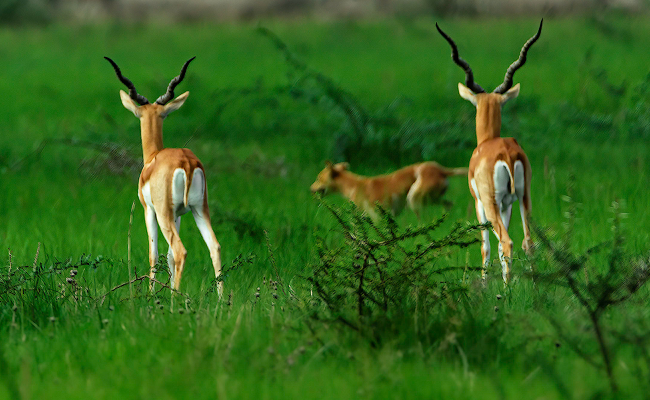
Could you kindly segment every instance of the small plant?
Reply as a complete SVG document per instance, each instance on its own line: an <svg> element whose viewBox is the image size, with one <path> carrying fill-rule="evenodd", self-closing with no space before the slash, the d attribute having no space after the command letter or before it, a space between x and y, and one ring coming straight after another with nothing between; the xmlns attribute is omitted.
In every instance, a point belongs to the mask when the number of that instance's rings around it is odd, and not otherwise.
<svg viewBox="0 0 650 400"><path fill-rule="evenodd" d="M476 233L480 226L474 225L457 225L446 235L437 238L437 231L444 220L444 216L432 223L419 228L401 228L389 213L381 209L381 221L374 222L351 205L345 212L323 202L322 205L328 209L342 230L343 240L331 245L322 237L317 244L318 262L310 267L310 273L306 278L313 288L314 296L317 300L312 304L312 318L322 322L335 323L358 334L375 346L386 340L397 337L405 326L411 332L415 320L415 331L426 332L428 318L440 306L444 306L450 298L463 295L466 289L454 276L454 272L462 273L464 267L448 266L440 262L441 257L455 248L462 248L478 242Z"/></svg>
<svg viewBox="0 0 650 400"><path fill-rule="evenodd" d="M570 196L564 196L569 205L566 215L569 222L567 226L568 232L561 240L555 241L542 229L535 225L534 230L538 238L539 248L537 255L538 263L544 262L546 269L537 267L532 276L535 282L545 289L537 291L536 306L538 311L549 321L562 341L566 344L580 357L594 367L605 372L611 391L615 394L619 389L615 371L617 353L626 345L633 351L645 354L645 366L640 367L639 380L647 385L649 361L647 356L650 339L647 334L641 335L629 327L638 327L638 323L624 323L635 316L626 313L626 304L631 304L650 279L650 263L647 256L638 256L627 253L624 247L624 239L621 229L621 219L625 217L618 202L612 203L612 239L581 252L571 250L569 240L573 226L575 207ZM570 303L552 309L565 311L559 314L547 312L548 306L559 298Z"/></svg>
<svg viewBox="0 0 650 400"><path fill-rule="evenodd" d="M11 252L9 258L9 266L0 273L0 326L13 325L17 323L16 318L17 312L21 319L25 318L38 325L43 325L57 317L66 304L76 307L82 305L89 306L93 300L94 291L89 288L90 284L79 272L80 269L95 269L107 261L102 256L94 257L87 255L83 255L77 260L68 259L39 262L40 242L32 265L15 266Z"/></svg>

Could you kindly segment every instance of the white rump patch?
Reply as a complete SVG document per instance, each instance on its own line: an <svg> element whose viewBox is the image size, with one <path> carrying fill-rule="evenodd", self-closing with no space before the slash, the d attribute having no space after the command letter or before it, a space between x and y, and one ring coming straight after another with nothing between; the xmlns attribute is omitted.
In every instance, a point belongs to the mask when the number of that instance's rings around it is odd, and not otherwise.
<svg viewBox="0 0 650 400"><path fill-rule="evenodd" d="M204 199L205 179L204 172L198 168L194 170L192 181L188 194L188 206L195 207L202 207Z"/></svg>
<svg viewBox="0 0 650 400"><path fill-rule="evenodd" d="M514 170L515 190L516 194L519 199L523 199L525 190L525 179L524 168L523 163L518 159L514 164Z"/></svg>
<svg viewBox="0 0 650 400"><path fill-rule="evenodd" d="M179 168L174 171L172 177L171 193L172 201L172 206L174 210L175 216L183 215L189 210L184 203L185 182L187 178L184 170Z"/></svg>
<svg viewBox="0 0 650 400"><path fill-rule="evenodd" d="M188 193L187 204L184 203L185 188L187 179L185 170L179 168L174 171L172 179L172 203L176 216L180 216L190 211L191 207L202 207L203 203L205 183L205 179L203 171L200 169L195 169Z"/></svg>
<svg viewBox="0 0 650 400"><path fill-rule="evenodd" d="M504 211L514 203L517 199L517 193L511 193L511 186L515 184L512 180L512 175L508 164L500 160L495 163L494 170L494 176L495 198L496 203L499 207L500 211Z"/></svg>

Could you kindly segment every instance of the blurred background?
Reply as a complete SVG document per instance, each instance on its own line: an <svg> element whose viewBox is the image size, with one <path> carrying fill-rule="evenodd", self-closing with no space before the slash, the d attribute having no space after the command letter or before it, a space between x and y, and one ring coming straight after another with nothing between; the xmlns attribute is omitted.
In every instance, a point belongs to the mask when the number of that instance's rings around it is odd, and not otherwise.
<svg viewBox="0 0 650 400"><path fill-rule="evenodd" d="M486 16L554 15L571 13L600 12L615 9L636 12L645 8L647 1L643 0L3 0L0 4L0 19L4 21L47 21L59 18L79 20L100 20L108 18L139 20L162 18L171 21L217 20L224 21L247 20L264 17L277 16L289 17L360 18L383 16L419 16L430 14L441 16L458 15Z"/></svg>
<svg viewBox="0 0 650 400"><path fill-rule="evenodd" d="M0 398L221 398L295 398L610 398L590 324L596 313L605 319L607 338L620 357L611 357L624 392L611 398L642 398L650 389L650 329L647 286L641 296L630 297L648 278L650 144L650 0L0 0L0 336ZM486 289L480 282L481 245L436 249L422 266L422 281L379 279L404 305L389 310L373 306L376 325L366 323L360 285L347 287L327 278L341 304L359 316L357 333L374 332L386 348L359 339L355 330L346 331L318 316L326 308L314 300L317 287L306 279L323 266L348 266L355 280L361 256L342 232L365 227L340 195L323 200L344 217L337 219L308 189L327 161L349 161L352 172L375 176L430 159L448 167L466 167L476 145L474 106L459 97L458 86L465 74L450 60L450 47L436 30L436 22L457 42L461 56L471 64L477 82L489 92L498 86L527 39L534 35L543 17L544 29L513 81L521 84L520 96L502 108L502 135L517 138L532 164L532 216L534 224L557 245L561 259L555 263L547 242L531 259L520 250L524 233L516 210L509 231L514 244L513 282L504 289L495 236ZM118 92L124 88L103 56L111 57L144 97L156 100L189 57L196 56L175 94L191 91L184 106L164 120L164 146L191 148L205 166L213 228L222 248L226 295L219 301L209 253L190 215L182 218L180 237L188 252L181 289L193 304L184 314L171 313L168 288L149 296L146 282L122 284L149 271L146 227L136 191L143 158L139 120L122 106ZM405 231L446 218L399 250L381 244L381 260L398 260L397 253L419 258L420 250L477 220L466 177L451 178L445 198L454 206L431 205L419 219L407 210L385 229ZM596 306L588 314L562 279L577 277ZM528 278L533 268L558 279L550 288ZM167 283L165 244L161 235L158 279Z"/></svg>
<svg viewBox="0 0 650 400"><path fill-rule="evenodd" d="M541 17L546 18L542 35L529 54L529 60L514 78L523 85L520 97L504 109L503 136L515 136L529 154L537 180L533 186L540 223L555 224L562 220L564 206L559 197L570 186L579 200L598 198L582 207L589 219L606 225L608 216L603 212L616 197L625 199L630 207L645 203L638 182L646 173L646 150L639 144L650 138L650 94L647 9L650 3L644 0L39 0L0 0L0 91L7 94L0 115L5 135L0 136L1 218L5 221L4 240L16 253L26 257L40 241L52 255L88 253L121 256L131 203L136 200L135 221L143 221L136 195L137 178L142 164L139 122L121 105L117 91L124 88L103 56L111 56L143 95L151 99L160 95L186 59L197 55L177 93L188 90L192 93L184 107L165 121L165 146L191 148L206 166L217 237L224 237L226 260L251 250L249 240L264 247L261 232L267 229L272 240L281 244L306 235L325 221L308 189L326 160L350 162L352 171L374 176L413 163L431 159L449 167L465 166L475 146L474 108L458 96L457 83L464 79L462 71L450 61L449 47L434 28L438 21L458 43L462 57L471 63L477 82L488 89L496 87L526 40L535 33ZM474 220L473 202L464 179L452 180L447 196L455 203L449 222ZM595 233L585 228L578 236L586 247ZM145 238L144 223L134 225L134 237ZM136 259L146 260L146 247L136 246ZM639 245L646 242L646 236L632 238ZM429 220L443 212L433 207ZM514 227L514 241L519 241L520 228ZM199 235L189 235L202 248ZM416 222L407 212L403 221Z"/></svg>

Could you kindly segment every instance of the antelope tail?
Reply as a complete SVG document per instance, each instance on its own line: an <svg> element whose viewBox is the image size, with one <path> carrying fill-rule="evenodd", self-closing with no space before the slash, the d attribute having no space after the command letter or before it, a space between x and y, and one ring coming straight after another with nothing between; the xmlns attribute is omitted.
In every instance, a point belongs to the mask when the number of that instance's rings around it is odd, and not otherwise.
<svg viewBox="0 0 650 400"><path fill-rule="evenodd" d="M467 176L469 172L469 168L445 168L444 173L448 176Z"/></svg>
<svg viewBox="0 0 650 400"><path fill-rule="evenodd" d="M191 171L188 165L184 168L186 176L184 191L184 196L183 200L185 206L188 206L188 199L189 191L193 177L193 174L190 173Z"/></svg>

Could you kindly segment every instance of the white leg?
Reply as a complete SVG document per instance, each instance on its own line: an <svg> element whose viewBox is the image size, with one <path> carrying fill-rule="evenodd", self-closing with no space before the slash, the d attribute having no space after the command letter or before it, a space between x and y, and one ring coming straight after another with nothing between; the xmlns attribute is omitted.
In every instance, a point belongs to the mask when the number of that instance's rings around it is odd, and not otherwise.
<svg viewBox="0 0 650 400"><path fill-rule="evenodd" d="M502 275L505 283L509 282L510 269L512 261L512 242L508 234L508 230L511 217L512 205L516 196L516 186L517 182L514 176L510 175L510 167L503 161L496 161L494 168L493 176L494 186L494 198L496 207L494 214L498 211L499 215L494 215L493 228L495 233L499 239L499 257L502 267ZM513 186L515 190L512 192Z"/></svg>
<svg viewBox="0 0 650 400"><path fill-rule="evenodd" d="M486 271L489 266L490 262L490 256L491 254L489 230L484 228L481 232L482 238L482 245L481 249L483 265L482 273L482 277L485 281L486 277ZM488 222L482 202L478 199L475 204L476 208L477 216L481 224L484 224Z"/></svg>
<svg viewBox="0 0 650 400"><path fill-rule="evenodd" d="M198 228L210 252L210 256L212 261L215 272L215 277L218 278L221 273L221 262L220 245L217 240L213 230L211 226L209 214L206 209L205 211L200 207L190 207ZM223 283L221 280L217 286L219 298L221 298L223 294Z"/></svg>
<svg viewBox="0 0 650 400"><path fill-rule="evenodd" d="M407 203L409 207L416 215L419 221L420 219L420 214L422 207L422 196L418 194L422 186L422 182L421 177L418 177L414 183L410 188L407 194Z"/></svg>
<svg viewBox="0 0 650 400"><path fill-rule="evenodd" d="M509 228L509 224L511 219L512 203L503 209L499 206L500 215L503 223L507 232ZM503 267L506 261L503 255L503 250L501 242L499 242L498 250L499 252L499 257Z"/></svg>
<svg viewBox="0 0 650 400"><path fill-rule="evenodd" d="M524 204L522 200L520 200L519 203L520 212L522 223L524 234L524 241L525 241L530 238L528 237L526 236L530 234L528 232L527 221L527 215Z"/></svg>
<svg viewBox="0 0 650 400"><path fill-rule="evenodd" d="M157 262L158 254L158 227L155 210L154 211L153 207L145 206L145 220L149 241L149 251L150 273L150 279L155 277L154 269ZM150 288L153 288L153 283L154 282L150 281Z"/></svg>
<svg viewBox="0 0 650 400"><path fill-rule="evenodd" d="M173 246L169 245L168 253L167 256L168 266L170 273L170 284L173 290L174 287L175 267L175 261L173 256L172 247ZM181 218L180 216L175 218L176 231L180 233L180 226Z"/></svg>
<svg viewBox="0 0 650 400"><path fill-rule="evenodd" d="M490 255L491 251L489 237L489 230L484 229L481 231L482 239L482 245L481 249L482 259L483 264L482 267L482 277L485 286L486 271L490 263ZM480 197L476 183L474 178L470 183L473 190L473 194L475 198L475 206L477 218L482 225L488 222L487 216L483 204L480 199Z"/></svg>

